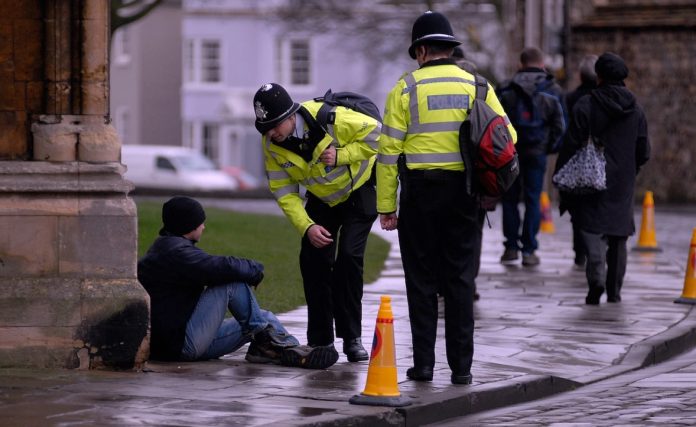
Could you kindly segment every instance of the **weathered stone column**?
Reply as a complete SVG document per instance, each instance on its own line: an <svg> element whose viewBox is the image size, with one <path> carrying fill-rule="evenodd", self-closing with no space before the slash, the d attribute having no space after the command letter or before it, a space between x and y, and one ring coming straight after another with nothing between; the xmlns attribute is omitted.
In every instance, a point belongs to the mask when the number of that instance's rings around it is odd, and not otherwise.
<svg viewBox="0 0 696 427"><path fill-rule="evenodd" d="M108 34L109 0L48 0L44 2L12 1L15 33L24 26L40 29L20 37L38 37L28 44L41 46L41 54L28 59L34 80L41 69L41 82L14 82L41 94L40 100L26 90L25 113L31 124L24 141L19 138L4 145L11 148L27 140L29 160L0 160L0 367L19 366L85 368L109 367L130 369L139 367L148 357L149 298L136 279L137 243L137 211L127 193L133 188L123 177L124 168L120 163L120 143L108 117ZM16 63L26 53L15 50L10 59ZM0 158L17 158L16 153L7 156L0 152Z"/></svg>

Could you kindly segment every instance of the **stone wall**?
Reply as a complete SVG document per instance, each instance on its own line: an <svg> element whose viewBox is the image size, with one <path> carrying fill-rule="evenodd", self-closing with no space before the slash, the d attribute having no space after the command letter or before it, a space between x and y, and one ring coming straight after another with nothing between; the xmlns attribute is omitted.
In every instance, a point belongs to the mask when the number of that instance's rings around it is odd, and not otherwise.
<svg viewBox="0 0 696 427"><path fill-rule="evenodd" d="M108 53L109 0L76 1L72 0L0 0L0 367L138 368L146 361L149 351L149 297L136 278L137 242L137 214L135 205L128 195L133 186L123 179L124 166L120 164L120 140L109 122Z"/></svg>
<svg viewBox="0 0 696 427"><path fill-rule="evenodd" d="M646 190L653 190L656 201L669 202L696 202L696 146L693 142L696 138L696 105L693 101L696 93L696 30L643 29L637 30L583 31L574 35L574 45L578 48L573 52L572 61L575 65L584 54L612 51L623 57L629 66L630 74L626 82L627 87L635 93L647 116L652 150L651 160L641 172L638 179L638 190L641 195Z"/></svg>
<svg viewBox="0 0 696 427"><path fill-rule="evenodd" d="M624 58L630 71L626 84L633 92L644 109L647 117L652 149L651 159L639 175L637 183L637 196L641 196L647 190L653 191L656 202L669 203L696 203L696 137L696 104L693 100L696 96L696 5L684 5L684 2L663 2L645 7L611 9L604 11L600 9L573 27L569 70L576 70L579 61L585 54L600 54L606 51L615 52ZM574 88L578 83L575 73L570 73L574 78L567 87Z"/></svg>
<svg viewBox="0 0 696 427"><path fill-rule="evenodd" d="M35 36L43 33L43 13L38 2L0 1L0 159L29 158L29 119L32 112L42 111L44 104L44 55L42 39Z"/></svg>

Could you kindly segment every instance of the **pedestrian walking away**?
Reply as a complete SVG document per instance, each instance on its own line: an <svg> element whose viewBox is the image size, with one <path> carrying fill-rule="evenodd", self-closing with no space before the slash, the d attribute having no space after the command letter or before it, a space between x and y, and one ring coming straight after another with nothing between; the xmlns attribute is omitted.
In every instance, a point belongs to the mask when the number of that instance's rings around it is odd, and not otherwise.
<svg viewBox="0 0 696 427"><path fill-rule="evenodd" d="M158 360L194 361L214 359L235 351L245 344L251 342L246 357L247 362L281 364L283 352L299 345L299 341L290 335L273 313L260 308L250 287L257 287L264 278L264 265L251 259L211 255L196 246L205 228L205 211L198 201L187 197L178 196L170 199L162 207L163 226L158 237L138 263L138 279L150 296L151 308L151 358ZM225 318L228 309L233 318Z"/></svg>
<svg viewBox="0 0 696 427"><path fill-rule="evenodd" d="M621 291L627 263L626 241L635 231L633 208L636 175L650 157L650 145L645 114L631 91L625 87L624 81L630 72L623 59L614 53L607 52L601 55L595 63L598 87L577 101L572 112L573 118L567 141L563 144L557 163L557 171L591 138L595 144L602 147L606 161L606 191L580 196L572 219L579 226L587 254L585 270L589 289L585 302L591 305L599 304L600 298L606 289L608 302L617 303L621 301Z"/></svg>
<svg viewBox="0 0 696 427"><path fill-rule="evenodd" d="M503 83L496 89L501 102L518 134L518 141L516 148L519 155L520 175L502 198L502 216L505 251L501 257L501 263L516 262L519 258L519 252L522 251L522 264L526 266L537 266L540 261L535 252L538 248L537 235L539 231L541 219L540 197L542 192L548 154L556 151L566 127L562 102L562 92L552 75L545 70L543 51L530 46L520 53L520 68L511 80ZM522 223L518 206L521 192L524 200L524 217Z"/></svg>
<svg viewBox="0 0 696 427"><path fill-rule="evenodd" d="M595 64L597 59L597 55L586 55L581 61L579 65L578 72L580 80L580 84L577 88L566 95L565 103L568 113L568 127L570 128L572 124L573 118L572 112L575 105L580 98L591 93L597 86L596 81ZM560 201L558 205L561 217L567 210L571 218L573 237L572 245L575 256L574 263L577 268L584 268L586 260L586 252L582 238L580 229L577 221L573 221L573 217L578 201L573 194L559 190ZM564 133L564 142L568 137L569 133Z"/></svg>
<svg viewBox="0 0 696 427"><path fill-rule="evenodd" d="M455 38L449 20L441 13L429 11L417 18L413 25L409 54L420 66L417 70L405 74L388 94L377 164L377 209L380 214L381 227L386 230L397 230L404 269L413 347L413 366L406 371L409 379L417 381L432 381L435 361L435 345L438 316L438 292L443 296L445 311L446 354L453 384L470 384L472 380L471 369L474 347L473 339L474 323L473 311L474 283L481 236L480 208L477 196L468 194L463 162L459 146L459 130L476 96L475 76L459 67L452 56L453 48L461 43ZM489 88L486 103L501 116L506 115L493 90ZM401 188L397 213L397 190L401 180ZM514 128L507 126L514 138Z"/></svg>
<svg viewBox="0 0 696 427"><path fill-rule="evenodd" d="M254 96L255 126L261 134L269 187L281 209L302 237L299 263L303 281L308 313L307 339L309 345L296 348L299 360L320 360L322 365L329 366L337 361L338 354L334 346L334 321L336 336L343 339L343 351L350 362L369 360L369 355L361 343L363 279L363 262L368 235L377 216L373 170L382 123L374 118L349 108L330 105L318 100L296 103L282 86L275 83L263 84ZM325 122L317 120L322 107L331 109ZM306 205L300 194L300 185L306 189Z"/></svg>

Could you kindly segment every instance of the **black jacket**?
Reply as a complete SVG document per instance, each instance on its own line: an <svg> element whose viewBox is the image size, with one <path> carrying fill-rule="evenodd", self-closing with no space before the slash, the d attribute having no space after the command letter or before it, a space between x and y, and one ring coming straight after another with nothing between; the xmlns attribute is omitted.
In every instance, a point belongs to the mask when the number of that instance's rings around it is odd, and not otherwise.
<svg viewBox="0 0 696 427"><path fill-rule="evenodd" d="M186 326L205 287L220 285L236 282L257 283L259 275L263 275L263 265L255 261L227 256L213 256L198 248L193 241L180 236L166 235L157 238L146 254L138 263L138 279L150 296L151 302L151 358L161 360L179 360L184 341Z"/></svg>
<svg viewBox="0 0 696 427"><path fill-rule="evenodd" d="M573 221L583 229L594 233L618 236L628 236L633 234L635 230L633 214L635 178L641 166L647 162L650 156L650 146L645 115L632 93L622 85L603 84L578 101L574 109L568 136L561 149L556 166L556 170L560 169L588 138L591 130L593 135L603 147L606 160L607 190L593 195L579 197L573 213Z"/></svg>
<svg viewBox="0 0 696 427"><path fill-rule="evenodd" d="M561 87L555 82L554 77L541 68L526 68L517 72L512 79L502 84L496 91L500 101L518 134L518 141L516 148L520 156L544 154L550 152L555 152L566 129L566 117ZM525 130L516 124L518 98L523 97L536 103L543 122L544 138L542 143L533 145L525 144Z"/></svg>

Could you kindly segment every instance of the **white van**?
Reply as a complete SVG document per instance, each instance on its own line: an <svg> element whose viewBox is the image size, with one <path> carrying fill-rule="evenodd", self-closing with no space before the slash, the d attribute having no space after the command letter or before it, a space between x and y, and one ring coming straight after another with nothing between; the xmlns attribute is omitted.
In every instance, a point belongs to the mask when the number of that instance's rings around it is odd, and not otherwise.
<svg viewBox="0 0 696 427"><path fill-rule="evenodd" d="M128 167L124 177L135 185L136 189L161 189L195 191L230 191L239 188L236 180L215 167L212 161L199 152L190 148L174 146L144 145L123 145L121 163Z"/></svg>

